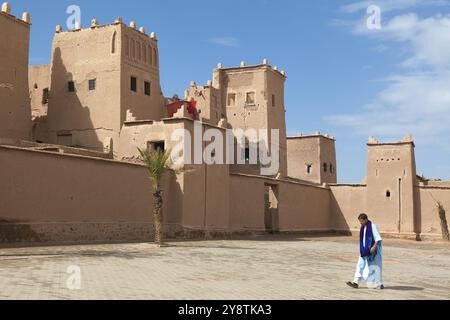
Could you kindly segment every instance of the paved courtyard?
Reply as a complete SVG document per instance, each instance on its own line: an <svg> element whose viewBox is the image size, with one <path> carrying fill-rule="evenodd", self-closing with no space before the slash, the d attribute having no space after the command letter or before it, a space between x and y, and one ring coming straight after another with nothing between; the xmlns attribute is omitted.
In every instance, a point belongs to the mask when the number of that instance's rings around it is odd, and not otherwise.
<svg viewBox="0 0 450 320"><path fill-rule="evenodd" d="M358 255L357 240L349 237L317 238L276 237L257 237L244 240L225 241L177 242L166 248L157 248L151 244L99 245L8 249L0 249L0 299L226 299L381 299L450 299L450 244L427 242L421 243L397 240L386 240L384 246L385 263L384 270L386 290L382 291L366 289L355 290L346 287L344 282L352 279Z"/></svg>

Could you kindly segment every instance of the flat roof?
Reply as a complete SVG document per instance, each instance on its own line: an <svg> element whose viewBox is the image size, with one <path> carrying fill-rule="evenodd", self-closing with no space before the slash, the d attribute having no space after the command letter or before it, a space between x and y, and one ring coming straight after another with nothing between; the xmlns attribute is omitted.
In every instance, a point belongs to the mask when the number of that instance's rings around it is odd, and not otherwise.
<svg viewBox="0 0 450 320"><path fill-rule="evenodd" d="M314 134L312 135L304 135L288 136L287 139L304 139L319 138L323 138L331 140L336 141L336 138L331 136L328 136L320 134Z"/></svg>
<svg viewBox="0 0 450 320"><path fill-rule="evenodd" d="M287 75L283 74L280 70L275 70L271 65L265 64L257 64L259 65L238 66L236 67L218 68L218 70L229 71L238 71L256 69L260 69L264 68L269 69L285 78L287 78Z"/></svg>

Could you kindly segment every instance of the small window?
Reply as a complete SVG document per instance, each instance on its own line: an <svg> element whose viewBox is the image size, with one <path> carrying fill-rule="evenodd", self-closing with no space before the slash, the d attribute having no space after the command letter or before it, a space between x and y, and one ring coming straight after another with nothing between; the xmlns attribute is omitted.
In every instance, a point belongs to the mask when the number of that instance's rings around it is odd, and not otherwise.
<svg viewBox="0 0 450 320"><path fill-rule="evenodd" d="M245 159L246 163L249 163L250 161L250 149L251 148L247 147L245 149Z"/></svg>
<svg viewBox="0 0 450 320"><path fill-rule="evenodd" d="M390 198L391 197L391 193L390 190L387 190L386 193L386 198Z"/></svg>
<svg viewBox="0 0 450 320"><path fill-rule="evenodd" d="M69 81L68 84L68 92L75 92L75 85L74 81Z"/></svg>
<svg viewBox="0 0 450 320"><path fill-rule="evenodd" d="M234 93L229 93L228 96L228 106L235 106L236 100L236 94Z"/></svg>
<svg viewBox="0 0 450 320"><path fill-rule="evenodd" d="M310 164L309 164L307 165L306 166L306 171L308 175L311 175L312 173L312 167L314 167Z"/></svg>
<svg viewBox="0 0 450 320"><path fill-rule="evenodd" d="M332 173L333 175L334 171L334 167L333 164L330 163L329 167L330 169L330 173Z"/></svg>
<svg viewBox="0 0 450 320"><path fill-rule="evenodd" d="M42 104L44 105L48 104L49 96L49 90L50 89L46 88L44 90L43 88L42 100Z"/></svg>
<svg viewBox="0 0 450 320"><path fill-rule="evenodd" d="M157 141L155 142L149 142L148 144L148 148L153 151L158 151L165 152L165 142L163 141Z"/></svg>
<svg viewBox="0 0 450 320"><path fill-rule="evenodd" d="M328 172L328 164L326 163L323 164L324 171L325 173Z"/></svg>
<svg viewBox="0 0 450 320"><path fill-rule="evenodd" d="M93 79L89 80L89 90L91 91L96 90L96 79Z"/></svg>
<svg viewBox="0 0 450 320"><path fill-rule="evenodd" d="M248 92L246 95L246 104L249 105L255 105L255 92Z"/></svg>
<svg viewBox="0 0 450 320"><path fill-rule="evenodd" d="M151 94L151 86L150 82L145 81L144 84L144 91L145 95L150 96Z"/></svg>
<svg viewBox="0 0 450 320"><path fill-rule="evenodd" d="M136 92L137 92L137 78L135 77L131 77L130 86L131 91Z"/></svg>
<svg viewBox="0 0 450 320"><path fill-rule="evenodd" d="M276 98L274 94L272 94L272 107L275 107L276 105Z"/></svg>

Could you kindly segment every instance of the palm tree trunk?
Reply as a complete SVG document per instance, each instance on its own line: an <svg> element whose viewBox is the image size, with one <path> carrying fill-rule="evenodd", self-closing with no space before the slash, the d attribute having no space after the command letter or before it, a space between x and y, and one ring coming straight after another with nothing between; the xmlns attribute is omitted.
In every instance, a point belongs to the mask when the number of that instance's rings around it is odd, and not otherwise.
<svg viewBox="0 0 450 320"><path fill-rule="evenodd" d="M154 200L154 230L155 242L158 246L163 244L163 212L162 208L163 204L162 194L160 190L158 190L153 194Z"/></svg>
<svg viewBox="0 0 450 320"><path fill-rule="evenodd" d="M445 240L450 241L450 236L446 214L445 208L440 204L439 207L439 214L441 222L442 233L444 241Z"/></svg>

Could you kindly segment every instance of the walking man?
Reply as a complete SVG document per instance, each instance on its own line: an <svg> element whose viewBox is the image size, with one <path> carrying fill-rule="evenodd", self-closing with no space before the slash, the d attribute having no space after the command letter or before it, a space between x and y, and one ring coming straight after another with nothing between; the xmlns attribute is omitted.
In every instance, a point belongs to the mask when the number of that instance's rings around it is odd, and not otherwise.
<svg viewBox="0 0 450 320"><path fill-rule="evenodd" d="M352 282L347 282L347 285L358 290L360 281L366 281L369 288L380 289L384 289L384 286L382 276L382 238L376 225L370 221L368 215L363 213L359 215L358 219L361 224L360 237L360 256L355 274L354 281Z"/></svg>

